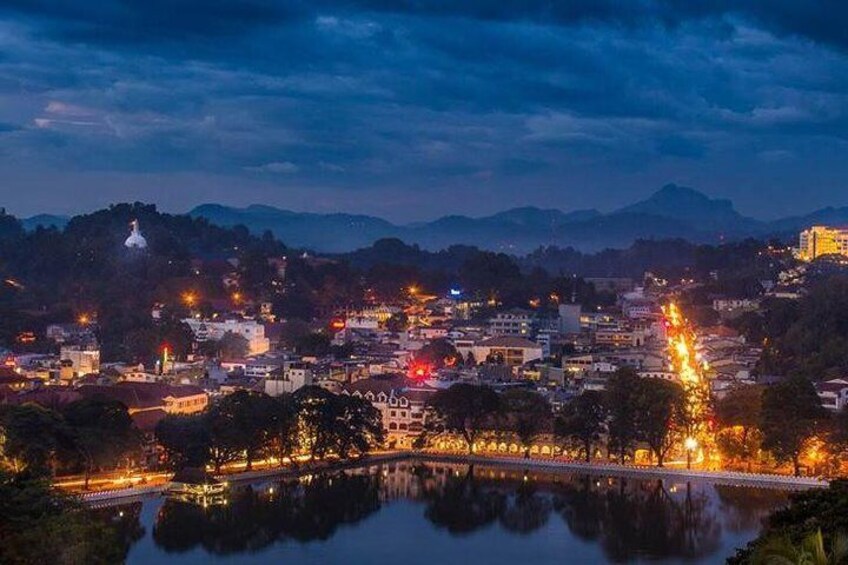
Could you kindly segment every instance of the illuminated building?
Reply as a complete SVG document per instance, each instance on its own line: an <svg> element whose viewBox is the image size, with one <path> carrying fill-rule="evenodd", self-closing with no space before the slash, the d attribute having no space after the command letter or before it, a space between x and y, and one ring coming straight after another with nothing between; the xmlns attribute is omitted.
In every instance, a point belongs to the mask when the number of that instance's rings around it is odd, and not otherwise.
<svg viewBox="0 0 848 565"><path fill-rule="evenodd" d="M100 372L100 352L99 347L94 344L87 344L85 345L63 345L60 349L60 361L69 361L71 365L72 371L74 377Z"/></svg>
<svg viewBox="0 0 848 565"><path fill-rule="evenodd" d="M267 352L270 348L270 341L265 335L265 329L264 325L250 319L229 319L222 321L201 320L193 318L182 319L191 329L196 340L200 342L212 340L220 340L226 333L232 333L244 337L248 344L248 355L259 355Z"/></svg>
<svg viewBox="0 0 848 565"><path fill-rule="evenodd" d="M542 346L522 337L508 336L497 336L476 343L472 350L474 357L479 363L489 359L498 359L506 366L511 367L519 366L542 358Z"/></svg>
<svg viewBox="0 0 848 565"><path fill-rule="evenodd" d="M799 242L798 256L801 260L810 261L825 255L842 255L848 257L848 227L843 227L839 228L823 226L814 226L800 233Z"/></svg>
<svg viewBox="0 0 848 565"><path fill-rule="evenodd" d="M529 313L519 309L514 309L507 312L502 312L497 314L489 320L489 334L495 336L528 336L531 332L532 317Z"/></svg>
<svg viewBox="0 0 848 565"><path fill-rule="evenodd" d="M387 445L408 448L423 429L425 418L427 401L436 390L426 385L413 382L401 375L389 375L385 376L362 379L354 383L345 384L340 393L365 399L381 412L383 426L387 433Z"/></svg>
<svg viewBox="0 0 848 565"><path fill-rule="evenodd" d="M127 248L134 249L146 249L147 245L146 240L140 232L138 220L133 220L130 224L131 228L131 232L124 244Z"/></svg>

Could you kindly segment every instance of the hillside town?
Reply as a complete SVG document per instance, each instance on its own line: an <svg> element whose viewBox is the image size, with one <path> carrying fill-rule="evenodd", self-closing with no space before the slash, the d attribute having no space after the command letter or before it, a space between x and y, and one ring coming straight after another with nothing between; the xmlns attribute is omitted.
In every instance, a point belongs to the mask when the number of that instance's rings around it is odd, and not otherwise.
<svg viewBox="0 0 848 565"><path fill-rule="evenodd" d="M378 411L382 430L380 449L465 450L455 434L463 425L441 426L441 434L433 434L433 397L459 384L475 385L505 396L524 390L540 400L549 421L523 441L517 431L490 420L488 438L472 445L466 436L467 450L546 456L562 455L580 459L611 457L612 434L601 421L589 442L564 448L559 433L579 439L581 432L556 430L552 421L580 399L604 393L623 371L644 380L686 385L674 333L679 307L700 309L701 325L686 323L684 352L711 407L733 399L746 387L769 387L787 377L763 371L764 341L749 340L740 321L760 314L771 301L796 302L809 291L805 280L815 270L811 239L807 231L800 236L799 262L770 246L757 253L774 255L774 277L756 280L755 289L736 294L702 293L720 273L712 272L705 281L687 277L671 281L647 271L642 278L588 277L584 282L608 298L594 307L579 303L576 293L543 297L529 299L524 307L503 306L495 295L485 298L456 285L439 295L416 282L405 287L395 301L378 300L367 287L362 300L326 310L309 324L276 316L271 303L249 299L241 289L242 271L237 257L190 261L195 273L215 272L228 297L208 299L187 285L178 295L185 315L179 322L190 337L180 356L165 340L156 346L157 356L142 363L101 359L97 315L82 312L74 322L48 324L40 338L49 341L53 352L4 351L0 379L0 406L38 405L59 412L79 400L97 398L122 405L144 439L143 455L133 459L140 469L159 469L168 458L156 437L169 417L203 414L229 396L238 393L277 398L313 389L364 400ZM687 464L719 469L730 465L732 449L713 436L711 449L688 431ZM848 403L848 375L815 379L815 392L824 410L839 414ZM650 464L666 455L635 437L621 446L621 461ZM127 256L147 252L148 242L135 219L124 246ZM287 285L287 257L270 257L266 269L272 285ZM801 452L790 457L797 472L822 473L822 461L801 461ZM155 302L146 314L152 324L161 324L168 308ZM303 255L299 260L314 264L331 263L333 259ZM781 464L765 454L757 458L762 468ZM22 344L37 337L26 332L18 336ZM698 430L705 437L715 431Z"/></svg>

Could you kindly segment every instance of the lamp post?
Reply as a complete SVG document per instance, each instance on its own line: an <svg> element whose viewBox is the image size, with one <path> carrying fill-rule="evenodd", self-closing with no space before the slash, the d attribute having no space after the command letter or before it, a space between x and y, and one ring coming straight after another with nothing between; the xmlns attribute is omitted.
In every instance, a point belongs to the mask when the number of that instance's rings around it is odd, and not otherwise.
<svg viewBox="0 0 848 565"><path fill-rule="evenodd" d="M687 469L691 469L691 465L692 455L693 451L697 449L698 445L698 442L696 438L689 436L684 441L684 445L686 452Z"/></svg>

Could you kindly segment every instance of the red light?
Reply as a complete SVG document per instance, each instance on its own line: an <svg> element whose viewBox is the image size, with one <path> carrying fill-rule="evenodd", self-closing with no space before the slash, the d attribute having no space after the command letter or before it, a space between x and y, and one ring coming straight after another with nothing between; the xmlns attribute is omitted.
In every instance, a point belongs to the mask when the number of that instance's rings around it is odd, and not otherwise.
<svg viewBox="0 0 848 565"><path fill-rule="evenodd" d="M335 318L330 323L330 329L334 331L340 331L346 328L346 324L345 320L340 318Z"/></svg>
<svg viewBox="0 0 848 565"><path fill-rule="evenodd" d="M425 380L431 376L432 369L429 365L420 363L415 363L410 366L409 373L412 379L417 381L421 381Z"/></svg>

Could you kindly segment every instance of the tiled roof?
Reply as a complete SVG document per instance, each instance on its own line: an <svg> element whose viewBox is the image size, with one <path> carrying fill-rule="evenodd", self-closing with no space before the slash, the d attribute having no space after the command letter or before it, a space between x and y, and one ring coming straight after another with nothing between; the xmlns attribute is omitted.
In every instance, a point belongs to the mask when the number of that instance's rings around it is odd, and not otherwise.
<svg viewBox="0 0 848 565"><path fill-rule="evenodd" d="M487 347L499 347L522 348L530 348L537 349L542 347L538 344L523 337L511 336L496 336L477 343L476 346Z"/></svg>

